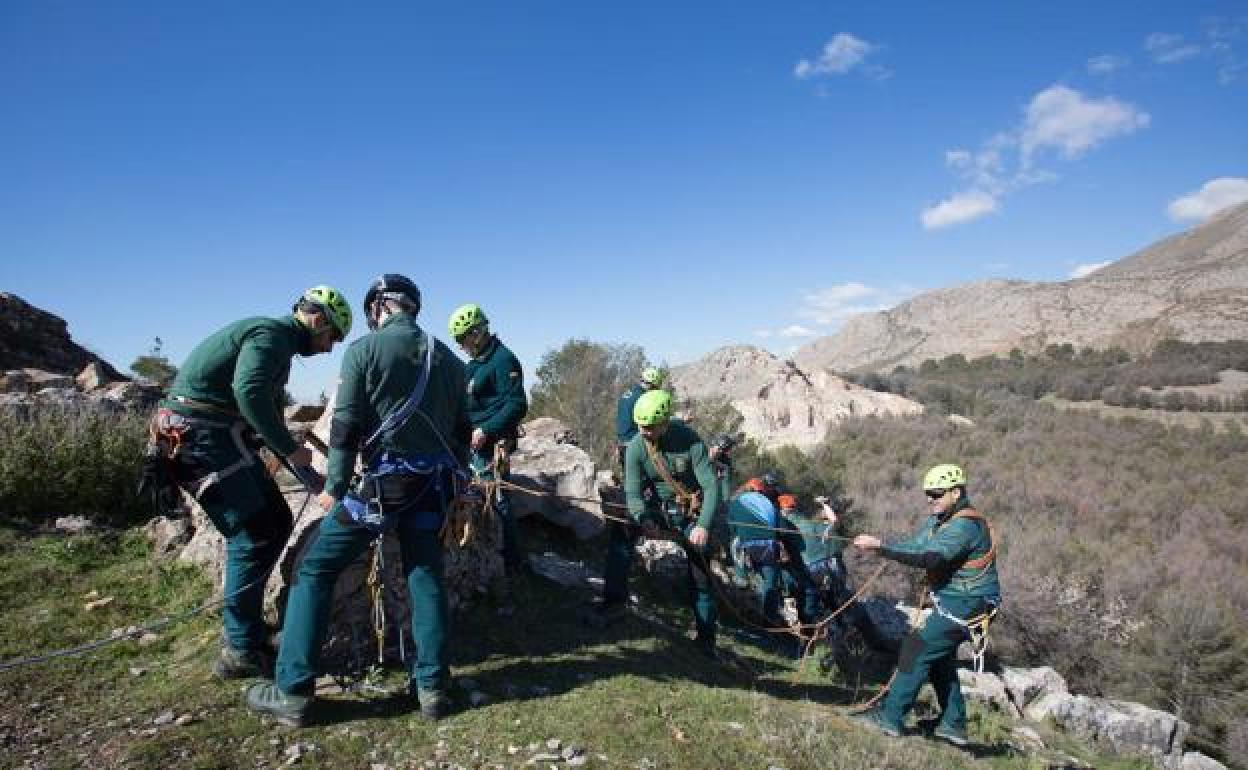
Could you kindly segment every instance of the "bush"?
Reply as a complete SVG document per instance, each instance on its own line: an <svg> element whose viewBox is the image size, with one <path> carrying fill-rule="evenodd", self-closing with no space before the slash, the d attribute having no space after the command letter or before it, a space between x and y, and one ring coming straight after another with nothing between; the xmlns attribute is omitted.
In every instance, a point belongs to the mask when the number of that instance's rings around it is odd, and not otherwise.
<svg viewBox="0 0 1248 770"><path fill-rule="evenodd" d="M26 417L5 416L0 422L0 516L37 523L70 514L80 514L103 523L122 525L139 521L150 515L150 505L135 494L146 441L146 416L136 413L108 414L92 409L47 408L36 410Z"/></svg>

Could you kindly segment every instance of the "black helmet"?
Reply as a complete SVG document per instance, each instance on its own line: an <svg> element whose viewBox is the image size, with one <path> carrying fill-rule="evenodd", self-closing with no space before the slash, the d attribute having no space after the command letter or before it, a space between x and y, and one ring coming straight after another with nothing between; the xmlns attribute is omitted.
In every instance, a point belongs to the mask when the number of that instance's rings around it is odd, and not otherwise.
<svg viewBox="0 0 1248 770"><path fill-rule="evenodd" d="M403 298L413 305L413 314L418 314L421 308L421 294L419 288L408 278L400 274L388 273L383 274L373 281L365 296L363 304L366 317L370 319L370 329L372 325L372 316L370 309L378 298Z"/></svg>

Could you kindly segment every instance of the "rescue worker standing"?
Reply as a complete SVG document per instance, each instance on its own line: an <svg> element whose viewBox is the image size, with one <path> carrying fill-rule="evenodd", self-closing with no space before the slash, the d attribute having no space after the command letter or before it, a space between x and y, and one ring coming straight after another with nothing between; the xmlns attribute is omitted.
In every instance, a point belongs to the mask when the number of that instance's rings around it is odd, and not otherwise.
<svg viewBox="0 0 1248 770"><path fill-rule="evenodd" d="M292 513L279 490L256 456L257 439L294 467L308 466L312 460L309 448L299 446L284 424L283 409L292 356L326 353L349 333L353 316L343 294L324 285L308 289L295 303L291 315L281 318L252 317L238 321L212 334L194 348L181 368L154 418L153 433L173 448L174 477L197 501L227 542L224 572L223 644L213 672L226 679L268 675L272 666L272 653L260 611L266 580L293 528Z"/></svg>
<svg viewBox="0 0 1248 770"><path fill-rule="evenodd" d="M448 329L455 342L471 357L466 368L465 412L473 428L470 441L472 471L479 479L509 481L508 456L515 450L520 422L527 412L527 398L524 390L522 369L517 357L490 331L488 319L477 304L465 304L456 309L449 318ZM518 529L507 492L500 487L494 493L493 507L501 520L503 537L502 554L507 574L513 574L527 568L527 560L520 543Z"/></svg>
<svg viewBox="0 0 1248 770"><path fill-rule="evenodd" d="M657 367L647 367L642 372L638 382L634 384L620 396L617 405L616 425L617 445L617 454L619 463L623 468L625 453L628 445L637 433L637 427L633 417L633 409L638 399L645 393L662 387L665 379L663 370Z"/></svg>
<svg viewBox="0 0 1248 770"><path fill-rule="evenodd" d="M933 735L961 747L967 744L965 706L957 674L956 653L959 644L969 637L968 621L989 619L1000 603L1000 590L995 559L996 550L992 530L986 519L972 507L966 489L967 479L961 467L949 463L933 467L925 474L923 486L930 514L909 539L886 543L866 533L853 538L854 546L900 563L927 569L928 599L934 607L925 624L903 640L897 671L881 706L853 717L855 721L894 737L902 735L905 715L912 706L923 683L930 679L942 713Z"/></svg>
<svg viewBox="0 0 1248 770"><path fill-rule="evenodd" d="M795 589L800 623L813 624L818 612L818 595L788 533L777 532L793 527L762 492L750 490L737 495L728 506L728 526L733 537L734 560L758 573L761 608L765 624L777 629L787 626L781 613L784 583L781 578L787 575ZM792 495L779 495L781 503L793 501Z"/></svg>
<svg viewBox="0 0 1248 770"><path fill-rule="evenodd" d="M448 616L439 533L454 486L454 472L466 458L467 424L462 414L465 377L462 363L447 346L424 332L416 321L422 302L417 286L401 274L379 276L367 293L364 308L372 332L349 346L344 357L332 419L326 486L317 501L327 514L303 555L291 587L274 682L253 685L245 695L249 709L274 715L283 724L302 726L313 703L320 651L326 633L336 579L381 533L391 528L397 531L411 607L411 632L416 649L411 661L409 685L424 718L437 719L449 711L446 647ZM367 519L374 509L363 504L370 496L381 500L382 525ZM352 486L353 467L360 452L367 466L362 480Z"/></svg>
<svg viewBox="0 0 1248 770"><path fill-rule="evenodd" d="M626 500L630 515L647 538L671 538L686 550L689 582L699 650L715 659L716 609L708 567L710 534L720 502L720 488L709 459L707 448L695 431L671 415L673 402L668 392L654 389L642 395L634 406L634 419L640 431L628 445L624 462ZM628 575L634 553L634 537L628 529L619 526L610 528L603 599L589 622L602 627L621 616L628 598ZM645 485L653 485L654 495L647 501L642 491Z"/></svg>

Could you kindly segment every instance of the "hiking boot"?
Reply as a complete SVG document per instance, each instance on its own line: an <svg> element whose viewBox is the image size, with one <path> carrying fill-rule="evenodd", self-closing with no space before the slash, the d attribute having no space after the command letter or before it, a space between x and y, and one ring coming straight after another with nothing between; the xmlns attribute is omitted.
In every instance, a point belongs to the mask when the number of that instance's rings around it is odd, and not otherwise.
<svg viewBox="0 0 1248 770"><path fill-rule="evenodd" d="M586 625L596 629L604 629L623 619L627 613L627 607L621 602L614 602L608 603L604 602L591 607L583 616L583 620Z"/></svg>
<svg viewBox="0 0 1248 770"><path fill-rule="evenodd" d="M419 711L422 718L429 721L437 721L450 713L452 703L444 689L423 689L417 688L416 695L419 706Z"/></svg>
<svg viewBox="0 0 1248 770"><path fill-rule="evenodd" d="M903 736L902 726L889 722L878 709L869 709L871 710L848 716L848 720L853 724L893 737L899 738Z"/></svg>
<svg viewBox="0 0 1248 770"><path fill-rule="evenodd" d="M290 695L283 692L273 682L264 682L251 685L246 692L245 701L248 708L259 713L271 715L281 724L293 727L303 727L307 720L307 716L313 701L311 696Z"/></svg>
<svg viewBox="0 0 1248 770"><path fill-rule="evenodd" d="M219 655L212 668L214 674L220 679L273 678L274 657L268 649L248 650L238 650L226 644L221 646Z"/></svg>
<svg viewBox="0 0 1248 770"><path fill-rule="evenodd" d="M933 731L933 737L947 742L960 748L964 748L970 743L965 729L951 727L943 724L938 724Z"/></svg>

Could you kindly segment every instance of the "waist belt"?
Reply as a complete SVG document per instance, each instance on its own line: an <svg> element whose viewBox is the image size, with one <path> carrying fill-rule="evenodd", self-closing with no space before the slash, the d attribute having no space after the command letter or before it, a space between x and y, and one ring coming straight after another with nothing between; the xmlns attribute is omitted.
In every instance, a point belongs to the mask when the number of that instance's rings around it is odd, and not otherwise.
<svg viewBox="0 0 1248 770"><path fill-rule="evenodd" d="M239 412L225 407L179 395L169 397L174 401L195 410L211 412L238 419L242 416Z"/></svg>
<svg viewBox="0 0 1248 770"><path fill-rule="evenodd" d="M362 473L343 498L340 519L363 527L379 536L393 528L402 516L418 516L413 525L420 529L439 529L449 500L454 496L457 463L450 455L417 453L405 454L385 451Z"/></svg>
<svg viewBox="0 0 1248 770"><path fill-rule="evenodd" d="M216 420L187 417L168 408L159 408L148 425L152 441L168 461L176 464L175 479L198 501L207 490L224 479L256 464L258 460L246 436L250 430L248 424L239 418L228 423ZM197 471L197 463L185 462L183 456L184 438L188 432L195 429L228 429L231 438L239 454L239 459L231 465L204 473Z"/></svg>
<svg viewBox="0 0 1248 770"><path fill-rule="evenodd" d="M774 538L763 538L743 540L739 536L732 541L733 557L753 568L775 566L785 561L786 552L782 543Z"/></svg>

